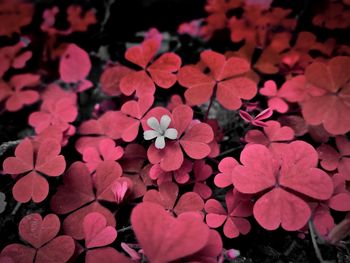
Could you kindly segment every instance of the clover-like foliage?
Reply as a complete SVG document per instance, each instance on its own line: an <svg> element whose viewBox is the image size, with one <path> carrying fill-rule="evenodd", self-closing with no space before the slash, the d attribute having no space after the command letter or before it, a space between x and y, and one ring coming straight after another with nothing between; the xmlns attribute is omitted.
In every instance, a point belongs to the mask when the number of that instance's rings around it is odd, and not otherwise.
<svg viewBox="0 0 350 263"><path fill-rule="evenodd" d="M50 214L43 218L37 213L25 216L21 221L19 225L19 233L22 239L27 242L30 246L26 246L21 244L11 244L4 248L0 255L3 256L7 256L13 260L13 262L28 262L42 263L46 262L59 263L66 263L72 256L75 249L75 244L73 240L70 236L64 235L57 236L60 229L60 222L58 217L54 214Z"/></svg>
<svg viewBox="0 0 350 263"><path fill-rule="evenodd" d="M295 141L289 144L286 144L276 153L271 152L266 146L260 145L252 145L248 146L242 151L240 159L242 165L235 166L232 173L233 184L239 192L247 194L264 194L255 202L253 210L254 216L260 225L269 230L277 229L280 225L285 229L289 231L294 231L302 228L310 218L311 214L311 209L305 200L296 194L297 193L319 200L326 200L331 197L333 190L333 184L331 178L323 171L316 167L318 160L317 152L312 146L302 141Z"/></svg>
<svg viewBox="0 0 350 263"><path fill-rule="evenodd" d="M16 176L21 175L12 189L14 197L17 201L25 203L32 200L37 203L42 202L47 197L49 190L49 185L43 174L52 177L56 177L60 175L64 172L66 165L64 157L60 155L61 147L56 141L52 140L43 142L38 145L34 145L34 142L29 139L24 139L17 147L15 153L15 157L8 157L3 164L4 173L14 175Z"/></svg>

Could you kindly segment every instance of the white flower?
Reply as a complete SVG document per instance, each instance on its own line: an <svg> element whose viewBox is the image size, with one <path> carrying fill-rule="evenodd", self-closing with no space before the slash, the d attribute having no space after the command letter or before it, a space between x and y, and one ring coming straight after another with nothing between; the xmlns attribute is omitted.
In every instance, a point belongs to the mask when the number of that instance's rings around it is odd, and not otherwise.
<svg viewBox="0 0 350 263"><path fill-rule="evenodd" d="M144 131L144 139L147 140L151 140L155 138L156 138L155 145L156 149L163 149L165 146L165 138L167 138L173 140L177 138L178 133L176 129L172 128L168 128L171 121L171 119L168 115L164 115L161 117L160 124L158 121L155 117L150 117L147 121L148 126L153 130L150 130Z"/></svg>

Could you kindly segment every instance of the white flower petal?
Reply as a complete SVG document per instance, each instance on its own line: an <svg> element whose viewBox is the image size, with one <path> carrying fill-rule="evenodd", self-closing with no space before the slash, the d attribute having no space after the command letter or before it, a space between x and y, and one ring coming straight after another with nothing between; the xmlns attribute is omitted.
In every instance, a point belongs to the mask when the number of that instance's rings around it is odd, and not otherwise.
<svg viewBox="0 0 350 263"><path fill-rule="evenodd" d="M163 149L165 146L165 140L164 136L158 136L155 142L155 147L158 149Z"/></svg>
<svg viewBox="0 0 350 263"><path fill-rule="evenodd" d="M157 137L158 135L159 137L159 132L152 130L147 130L146 132L145 130L143 135L145 140L151 140Z"/></svg>
<svg viewBox="0 0 350 263"><path fill-rule="evenodd" d="M164 135L165 137L173 140L177 138L178 134L178 131L177 130L173 128L170 128L166 130Z"/></svg>
<svg viewBox="0 0 350 263"><path fill-rule="evenodd" d="M159 124L158 120L154 117L150 117L147 121L148 126L154 130L160 132L161 130L160 124Z"/></svg>
<svg viewBox="0 0 350 263"><path fill-rule="evenodd" d="M160 126L163 131L164 131L168 128L171 121L171 118L167 115L163 115L161 118L160 122Z"/></svg>

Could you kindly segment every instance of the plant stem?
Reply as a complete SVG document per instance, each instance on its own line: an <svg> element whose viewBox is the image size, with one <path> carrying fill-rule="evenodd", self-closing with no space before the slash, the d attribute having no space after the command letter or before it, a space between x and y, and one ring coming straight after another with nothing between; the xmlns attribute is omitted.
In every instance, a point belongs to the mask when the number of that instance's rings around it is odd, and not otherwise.
<svg viewBox="0 0 350 263"><path fill-rule="evenodd" d="M18 202L11 213L11 215L15 215L20 207L22 203Z"/></svg>
<svg viewBox="0 0 350 263"><path fill-rule="evenodd" d="M237 146L239 147L232 148L221 153L215 158L218 158L224 156L237 150L238 149L242 148L242 146Z"/></svg>
<svg viewBox="0 0 350 263"><path fill-rule="evenodd" d="M110 10L112 5L114 4L115 0L107 0L105 4L105 16L102 22L101 23L101 30L99 31L103 32L108 21L111 14Z"/></svg>
<svg viewBox="0 0 350 263"><path fill-rule="evenodd" d="M212 96L211 96L209 104L205 115L204 119L205 123L208 119L209 113L213 103L214 99L214 92Z"/></svg>
<svg viewBox="0 0 350 263"><path fill-rule="evenodd" d="M119 233L125 232L130 230L133 228L131 226L127 226L127 227L122 228L116 231Z"/></svg>
<svg viewBox="0 0 350 263"><path fill-rule="evenodd" d="M15 141L11 141L5 142L0 145L0 156L2 156L8 149L17 145L21 142L21 140L17 140Z"/></svg>
<svg viewBox="0 0 350 263"><path fill-rule="evenodd" d="M284 253L282 253L286 256L290 256L288 255L293 251L297 244L297 243L294 239L291 244L288 248L287 251L286 249Z"/></svg>
<svg viewBox="0 0 350 263"><path fill-rule="evenodd" d="M219 161L213 158L207 157L207 160L210 161L214 162L216 164L220 163L219 162Z"/></svg>
<svg viewBox="0 0 350 263"><path fill-rule="evenodd" d="M326 261L324 261L321 253L317 244L316 238L315 237L315 233L312 221L310 219L308 225L309 226L310 234L312 242L316 256L319 261L319 262L323 263Z"/></svg>

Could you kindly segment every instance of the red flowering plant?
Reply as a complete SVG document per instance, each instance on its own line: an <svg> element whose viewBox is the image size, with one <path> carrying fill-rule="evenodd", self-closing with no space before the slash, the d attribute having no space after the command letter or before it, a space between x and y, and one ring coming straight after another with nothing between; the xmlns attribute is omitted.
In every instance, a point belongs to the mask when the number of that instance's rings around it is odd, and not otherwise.
<svg viewBox="0 0 350 263"><path fill-rule="evenodd" d="M16 148L15 157L9 157L4 161L3 166L4 173L13 175L17 178L19 174L24 174L24 176L19 178L12 189L14 198L19 202L27 202L32 199L35 202L42 202L47 197L49 190L49 185L46 179L41 174L53 177L61 175L65 171L66 163L63 155L59 155L61 148L60 144L53 140L49 140L39 143L39 145L35 145L30 139L24 139Z"/></svg>
<svg viewBox="0 0 350 263"><path fill-rule="evenodd" d="M268 126L263 120L267 119L272 116L273 112L269 107L261 112L256 116L255 117L251 116L248 112L241 110L239 111L239 115L240 115L242 119L249 123L253 125L253 126L266 127Z"/></svg>
<svg viewBox="0 0 350 263"><path fill-rule="evenodd" d="M0 35L5 36L10 36L14 33L20 33L21 28L31 23L33 16L34 11L34 7L32 4L21 1L8 1L6 0L1 2L1 20L5 23L2 23L0 30Z"/></svg>
<svg viewBox="0 0 350 263"><path fill-rule="evenodd" d="M314 125L323 124L324 127L329 133L337 135L347 133L350 129L350 122L348 118L349 106L349 97L348 95L350 91L348 70L350 63L349 57L335 57L329 61L327 65L325 63L315 62L306 69L305 74L307 81L312 84L321 89L323 94L318 96L311 97L302 103L302 110L303 116L307 123Z"/></svg>
<svg viewBox="0 0 350 263"><path fill-rule="evenodd" d="M14 262L67 262L73 255L75 248L74 240L70 236L64 235L56 236L60 230L60 221L56 214L50 214L42 218L40 214L34 213L36 214L29 214L22 219L18 227L21 238L31 246L27 246L20 244L10 244L3 249L0 255L3 257L8 257Z"/></svg>
<svg viewBox="0 0 350 263"><path fill-rule="evenodd" d="M260 94L269 98L268 101L268 105L271 109L276 111L280 113L284 113L288 111L289 106L288 105L280 94L280 92L277 88L277 86L275 82L271 80L269 80L265 82L263 87L259 90Z"/></svg>
<svg viewBox="0 0 350 263"><path fill-rule="evenodd" d="M105 247L113 242L117 237L117 232L115 228L111 226L106 226L107 222L104 216L96 211L85 216L83 223L84 236L86 249L87 249L85 262L94 262L107 261L112 258L118 262L132 262L131 260L124 256L116 250L110 247Z"/></svg>
<svg viewBox="0 0 350 263"><path fill-rule="evenodd" d="M0 69L0 76L3 77L4 75L10 68L19 69L24 68L29 59L33 56L31 51L27 51L21 50L26 48L28 39L24 38L24 39L20 41L16 44L12 46L10 46L4 47L0 49L0 56L2 61Z"/></svg>
<svg viewBox="0 0 350 263"><path fill-rule="evenodd" d="M12 77L8 83L1 81L0 86L1 87L0 92L0 101L5 101L5 106L6 110L11 111L17 111L21 109L25 105L29 105L35 103L39 98L39 94L36 90L28 89L30 87L37 86L40 80L40 76L32 74L23 74Z"/></svg>
<svg viewBox="0 0 350 263"><path fill-rule="evenodd" d="M237 57L233 57L226 59L224 55L209 50L201 53L201 59L205 65L205 66L209 68L211 73L209 76L203 73L198 69L192 66L186 66L182 68L179 73L179 83L188 89L185 93L185 98L190 105L196 105L201 104L213 99L215 95L219 103L225 107L225 108L233 110L241 107L241 99L251 100L256 94L256 85L254 81L242 74L249 73L250 65L246 60Z"/></svg>
<svg viewBox="0 0 350 263"><path fill-rule="evenodd" d="M149 202L157 203L161 205L170 212L174 213L175 215L179 215L182 213L190 211L198 212L202 210L204 206L204 202L199 195L193 192L187 192L181 196L175 205L179 190L177 185L171 182L167 182L169 183L164 183L159 186L159 193L155 190L150 190L144 195L143 200Z"/></svg>
<svg viewBox="0 0 350 263"><path fill-rule="evenodd" d="M0 202L0 263L62 262L115 263L147 262L156 263L179 262L310 262L349 258L350 203L350 49L348 37L350 4L347 0L325 1L323 6L316 1L208 0L203 8L208 15L204 17L196 1L152 1L74 1L74 5L61 1L48 1L2 0L0 4Z"/></svg>
<svg viewBox="0 0 350 263"><path fill-rule="evenodd" d="M227 211L224 210L222 206L218 201L214 199L210 199L206 202L205 206L205 210L207 214L205 219L209 227L215 228L219 227L224 224L223 231L225 236L229 238L234 238L241 234L247 234L250 230L251 226L248 220L243 217L249 217L252 213L252 203L248 195L246 198L245 196L236 191L231 191L226 194L226 201Z"/></svg>
<svg viewBox="0 0 350 263"><path fill-rule="evenodd" d="M129 178L122 177L122 170L118 163L111 161L103 161L97 168L95 173L91 176L88 167L80 162L73 163L63 177L63 185L59 186L58 190L51 200L51 207L54 212L58 214L71 214L64 219L63 226L66 233L76 239L83 239L83 225L79 224L88 213L95 212L99 212L105 216L109 225L115 226L116 222L115 218L110 210L103 206L103 201L113 203L121 203L126 196L127 191L131 192L132 182ZM69 198L66 196L72 196Z"/></svg>
<svg viewBox="0 0 350 263"><path fill-rule="evenodd" d="M192 109L186 105L180 105L173 109L172 114L166 108L156 107L147 113L142 123L144 130L144 139L147 140L157 139L149 146L147 153L149 160L152 164L160 164L160 168L166 171L170 171L179 169L184 161L184 156L183 151L190 157L194 159L201 159L209 155L211 150L208 144L214 139L212 129L208 124L195 122L192 121L193 115Z"/></svg>
<svg viewBox="0 0 350 263"><path fill-rule="evenodd" d="M89 56L85 51L74 44L69 44L66 48L61 57L59 68L60 76L61 80L67 83L71 83L75 84L75 89L79 92L83 91L92 87L92 83L88 80L85 79L90 72L91 64Z"/></svg>
<svg viewBox="0 0 350 263"><path fill-rule="evenodd" d="M156 38L150 38L152 39L147 39L140 45L129 48L125 54L126 59L131 62L142 68L142 70L130 73L125 76L121 79L120 86L121 92L126 95L131 95L135 90L137 96L141 97L148 94L153 94L155 91L155 84L162 88L167 89L174 85L177 79L174 73L181 67L181 59L175 53L166 53L162 55L157 59L151 63L158 51L160 47L160 41Z"/></svg>
<svg viewBox="0 0 350 263"><path fill-rule="evenodd" d="M310 145L301 141L295 141L280 148L276 153L272 153L267 147L260 145L252 145L248 146L242 151L240 159L242 165L235 166L232 172L232 178L233 184L238 191L247 194L256 194L264 192L254 205L253 212L256 219L261 226L270 230L278 228L280 225L285 229L291 231L300 229L306 224L311 215L311 210L305 201L295 194L298 193L315 199L326 200L330 198L333 192L333 184L331 178L322 170L316 168L318 157L316 150Z"/></svg>
<svg viewBox="0 0 350 263"><path fill-rule="evenodd" d="M248 131L243 139L249 144L261 144L266 146L272 150L281 146L283 147L283 143L293 140L294 136L294 132L292 128L285 126L281 127L280 123L276 121L267 121L265 127L263 127L264 132L257 130L253 129Z"/></svg>
<svg viewBox="0 0 350 263"><path fill-rule="evenodd" d="M333 171L337 169L337 171L345 176L347 180L349 180L350 166L350 142L343 136L335 136L335 140L338 151L337 151L331 146L326 144L322 144L317 150L319 155L320 164L325 170L329 171Z"/></svg>

